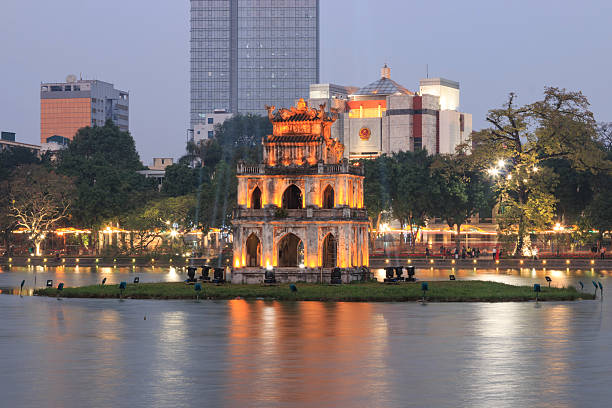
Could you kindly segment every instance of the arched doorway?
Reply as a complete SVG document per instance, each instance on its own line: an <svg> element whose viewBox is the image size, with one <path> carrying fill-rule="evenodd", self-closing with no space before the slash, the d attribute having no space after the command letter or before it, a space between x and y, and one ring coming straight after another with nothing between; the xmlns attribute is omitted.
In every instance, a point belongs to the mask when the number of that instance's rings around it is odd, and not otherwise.
<svg viewBox="0 0 612 408"><path fill-rule="evenodd" d="M337 245L334 236L330 233L324 238L322 246L322 266L325 268L331 268L337 266Z"/></svg>
<svg viewBox="0 0 612 408"><path fill-rule="evenodd" d="M281 239L278 245L278 267L296 267L303 263L304 255L304 247L302 242L296 235L289 233Z"/></svg>
<svg viewBox="0 0 612 408"><path fill-rule="evenodd" d="M256 267L261 265L261 244L259 238L253 233L251 233L246 242L246 266L251 267Z"/></svg>
<svg viewBox="0 0 612 408"><path fill-rule="evenodd" d="M303 208L302 205L302 194L300 189L296 185L292 184L284 191L282 198L282 209L299 209Z"/></svg>
<svg viewBox="0 0 612 408"><path fill-rule="evenodd" d="M251 208L254 209L260 209L262 208L261 199L261 190L257 187L256 186L252 193L251 200Z"/></svg>
<svg viewBox="0 0 612 408"><path fill-rule="evenodd" d="M323 203L322 208L326 209L330 209L334 208L334 189L330 186L332 185L328 185L325 189L323 193Z"/></svg>

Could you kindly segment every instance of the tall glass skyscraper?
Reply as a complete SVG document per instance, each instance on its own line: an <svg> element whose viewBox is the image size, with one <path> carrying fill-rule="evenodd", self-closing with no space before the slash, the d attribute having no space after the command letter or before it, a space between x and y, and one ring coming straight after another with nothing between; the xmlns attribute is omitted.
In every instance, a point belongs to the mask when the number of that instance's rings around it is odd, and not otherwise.
<svg viewBox="0 0 612 408"><path fill-rule="evenodd" d="M265 113L265 104L279 107L293 106L297 98L308 98L310 84L319 82L319 0L191 0L191 126L204 122L206 115L220 109L235 113Z"/></svg>

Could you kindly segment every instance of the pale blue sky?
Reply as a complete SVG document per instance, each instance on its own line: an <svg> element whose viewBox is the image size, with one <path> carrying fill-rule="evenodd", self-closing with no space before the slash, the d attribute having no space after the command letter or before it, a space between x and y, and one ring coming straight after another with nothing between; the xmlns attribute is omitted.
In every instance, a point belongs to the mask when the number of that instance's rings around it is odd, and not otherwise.
<svg viewBox="0 0 612 408"><path fill-rule="evenodd" d="M518 92L521 102L529 102L540 96L545 85L581 90L588 96L598 121L612 121L609 99L612 94L612 24L612 2L589 0L435 1L421 2L402 0L375 1L363 0L321 0L321 81L360 86L378 79L381 64L387 62L392 68L391 77L413 91L429 63L430 76L441 76L461 82L461 109L474 115L474 129L486 126L484 118L488 109L499 106L509 91ZM147 165L154 157L182 155L189 119L189 1L97 0L2 0L0 7L0 130L16 131L19 142L39 143L39 85L41 81L61 81L70 73L112 82L119 88L130 91L130 127L142 159Z"/></svg>

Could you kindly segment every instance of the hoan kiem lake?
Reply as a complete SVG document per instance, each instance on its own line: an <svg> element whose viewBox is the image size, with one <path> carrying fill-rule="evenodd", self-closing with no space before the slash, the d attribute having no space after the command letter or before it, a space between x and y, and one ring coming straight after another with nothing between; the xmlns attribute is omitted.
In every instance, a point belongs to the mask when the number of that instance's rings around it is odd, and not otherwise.
<svg viewBox="0 0 612 408"><path fill-rule="evenodd" d="M402 303L284 302L264 300L195 301L112 299L60 299L29 296L34 287L44 287L47 278L71 286L99 283L105 276L109 285L139 277L141 282L180 281L186 277L183 268L4 268L0 269L0 319L0 347L4 367L0 373L0 390L3 406L54 406L58 407L111 406L189 407L193 406L304 407L574 407L601 406L601 402L612 400L612 352L611 295L607 296L609 271L470 269L454 271L458 279L492 280L519 285L545 284L544 277L551 276L553 286L585 284L585 291L593 292L592 280L601 281L604 287L604 301L551 302L501 303ZM419 269L416 276L421 280L446 280L450 271L441 269ZM15 295L22 280L26 280L24 296Z"/></svg>

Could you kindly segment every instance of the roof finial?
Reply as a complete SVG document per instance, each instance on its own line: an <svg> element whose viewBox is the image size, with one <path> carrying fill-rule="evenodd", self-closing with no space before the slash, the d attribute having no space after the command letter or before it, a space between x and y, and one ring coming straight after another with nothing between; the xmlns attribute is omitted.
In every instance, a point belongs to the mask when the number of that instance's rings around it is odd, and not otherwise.
<svg viewBox="0 0 612 408"><path fill-rule="evenodd" d="M390 69L387 65L386 63L385 63L381 70L381 77L384 78L390 79Z"/></svg>

